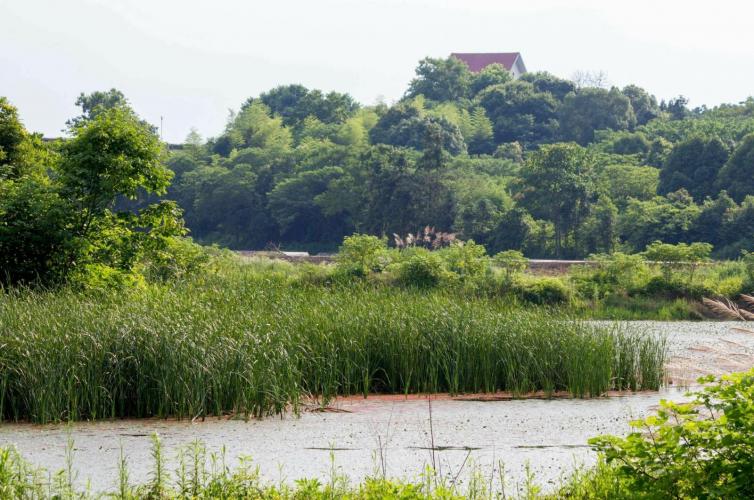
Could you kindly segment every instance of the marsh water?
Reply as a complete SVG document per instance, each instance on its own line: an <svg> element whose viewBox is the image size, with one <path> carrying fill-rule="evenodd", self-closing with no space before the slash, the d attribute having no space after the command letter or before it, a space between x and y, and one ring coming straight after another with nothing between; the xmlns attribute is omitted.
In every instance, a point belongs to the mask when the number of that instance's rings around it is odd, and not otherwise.
<svg viewBox="0 0 754 500"><path fill-rule="evenodd" d="M301 477L315 477L328 481L333 470L356 481L375 474L396 478L417 479L428 464L444 476L464 481L474 469L486 477L496 476L499 464L504 464L510 487L523 481L526 463L543 487L558 481L577 466L593 464L596 455L588 448L587 438L601 434L626 434L629 421L649 415L661 399L683 400L685 389L675 387L705 373L722 373L754 367L754 332L748 331L743 323L636 322L626 325L630 328L640 328L668 338L670 358L667 366L674 385L660 391L582 400L575 399L477 400L443 397L384 398L349 398L339 400L325 411L305 411L300 414L247 421L213 417L202 421L130 420L62 425L0 424L0 445L14 444L28 461L53 471L64 468L69 438L74 444L74 462L79 484L90 482L93 491L113 490L117 480L117 467L121 446L127 458L132 482L148 481L152 463L150 434L160 434L169 468L176 468L178 449L200 439L210 452L220 454L224 447L225 464L235 466L239 456L250 456L265 480L290 482Z"/></svg>

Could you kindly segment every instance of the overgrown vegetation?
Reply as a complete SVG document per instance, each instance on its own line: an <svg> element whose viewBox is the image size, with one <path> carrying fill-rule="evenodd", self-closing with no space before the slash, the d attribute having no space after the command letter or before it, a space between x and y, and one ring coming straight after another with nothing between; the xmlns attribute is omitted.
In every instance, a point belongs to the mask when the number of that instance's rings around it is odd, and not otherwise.
<svg viewBox="0 0 754 500"><path fill-rule="evenodd" d="M121 417L217 415L232 412L255 417L280 412L312 395L326 400L340 394L510 391L514 393L568 391L575 396L599 396L611 389L656 389L661 385L665 352L662 339L626 332L615 326L595 326L561 316L512 308L504 301L438 289L421 291L361 283L319 284L325 277L317 266L297 268L294 274L273 268L261 273L255 266L229 265L230 269L172 286L148 285L133 293L105 290L99 292L8 290L0 298L0 413L4 419L41 422Z"/></svg>
<svg viewBox="0 0 754 500"><path fill-rule="evenodd" d="M455 239L446 246L431 250L423 246L405 245L389 249L385 240L366 235L353 235L346 238L337 257L334 271L321 268L322 275L335 279L346 277L371 283L425 289L442 289L456 294L499 298L512 304L557 306L583 316L602 319L700 319L710 312L702 306L702 299L710 297L733 300L754 290L754 276L749 255L737 261L715 262L710 259L711 248L709 244L699 243L673 245L654 242L641 254L628 255L621 253L592 255L586 264L574 266L566 273L550 276L524 272L529 264L521 252L511 250L488 256L483 246Z"/></svg>

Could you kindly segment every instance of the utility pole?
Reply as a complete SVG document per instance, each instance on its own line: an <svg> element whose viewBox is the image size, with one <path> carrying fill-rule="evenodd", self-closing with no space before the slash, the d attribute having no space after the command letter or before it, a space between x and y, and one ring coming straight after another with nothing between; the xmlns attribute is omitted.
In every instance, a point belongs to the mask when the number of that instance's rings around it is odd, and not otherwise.
<svg viewBox="0 0 754 500"><path fill-rule="evenodd" d="M163 138L163 116L160 116L160 139L162 142Z"/></svg>

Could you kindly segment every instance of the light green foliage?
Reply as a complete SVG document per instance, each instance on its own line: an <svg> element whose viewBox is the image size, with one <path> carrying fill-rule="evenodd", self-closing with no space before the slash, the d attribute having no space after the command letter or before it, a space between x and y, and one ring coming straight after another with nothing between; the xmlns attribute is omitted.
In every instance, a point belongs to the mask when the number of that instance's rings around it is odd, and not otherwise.
<svg viewBox="0 0 754 500"><path fill-rule="evenodd" d="M693 280L694 271L699 264L709 260L712 249L712 244L697 242L690 244L681 243L673 245L656 241L647 246L642 255L645 259L654 262L660 266L666 279L670 279L673 269L680 267L686 266L691 269L689 276L689 283Z"/></svg>
<svg viewBox="0 0 754 500"><path fill-rule="evenodd" d="M463 281L472 281L480 278L490 271L489 260L484 246L477 244L472 240L461 243L455 243L444 249L439 252L444 260L449 271L456 274Z"/></svg>
<svg viewBox="0 0 754 500"><path fill-rule="evenodd" d="M505 279L507 283L511 283L516 276L525 270L528 265L528 261L520 251L514 250L508 250L497 253L492 259L495 265L505 270Z"/></svg>
<svg viewBox="0 0 754 500"><path fill-rule="evenodd" d="M359 234L355 234L350 236L345 237L337 255L338 268L347 274L359 276L366 276L372 272L379 271L389 264L389 257L387 251L387 239L374 236Z"/></svg>
<svg viewBox="0 0 754 500"><path fill-rule="evenodd" d="M593 299L602 299L613 295L624 296L638 292L645 286L652 276L651 268L645 263L643 256L637 254L631 255L617 252L612 254L598 254L590 257L590 261L597 263L597 265L589 265L577 270L574 277L577 286L583 296Z"/></svg>
<svg viewBox="0 0 754 500"><path fill-rule="evenodd" d="M423 248L414 248L402 259L398 268L397 276L398 282L408 287L425 288L433 288L439 286L442 282L451 283L457 276L446 269L446 264L440 255Z"/></svg>
<svg viewBox="0 0 754 500"><path fill-rule="evenodd" d="M616 165L609 165L599 170L597 182L601 190L608 194L613 203L621 209L625 209L631 199L642 201L652 200L656 195L659 178L659 170L655 168L646 166Z"/></svg>
<svg viewBox="0 0 754 500"><path fill-rule="evenodd" d="M569 287L562 279L554 277L527 277L514 281L510 291L521 300L528 303L540 305L562 305L570 303L574 299L572 291Z"/></svg>
<svg viewBox="0 0 754 500"><path fill-rule="evenodd" d="M260 102L253 102L232 119L226 130L227 146L227 154L230 154L230 149L251 148L259 148L273 151L279 153L285 153L292 146L292 136L289 130L283 126L282 118L271 117L269 108Z"/></svg>
<svg viewBox="0 0 754 500"><path fill-rule="evenodd" d="M159 160L163 149L156 136L127 108L117 107L101 112L92 120L75 129L75 138L65 143L59 170L65 195L77 203L80 211L82 230L95 217L106 209L117 195L134 198L140 189L159 194L164 193L173 175Z"/></svg>
<svg viewBox="0 0 754 500"><path fill-rule="evenodd" d="M663 401L656 415L631 423L635 430L625 438L606 436L590 439L592 446L602 454L621 490L631 494L633 498L751 498L754 494L754 460L754 370L748 372L723 376L714 384L692 394L693 398L688 404ZM714 378L710 376L700 382L713 382Z"/></svg>
<svg viewBox="0 0 754 500"><path fill-rule="evenodd" d="M650 200L643 201L629 199L626 209L619 215L619 230L625 242L635 251L639 251L654 241L662 241L670 243L676 243L686 239L700 213L700 208L686 192L682 190L675 193L671 193L666 197L656 197Z"/></svg>
<svg viewBox="0 0 754 500"><path fill-rule="evenodd" d="M696 242L689 245L684 243L676 244L675 245L662 243L658 241L647 246L642 255L648 260L657 262L680 263L697 263L709 260L710 254L712 250L712 244Z"/></svg>

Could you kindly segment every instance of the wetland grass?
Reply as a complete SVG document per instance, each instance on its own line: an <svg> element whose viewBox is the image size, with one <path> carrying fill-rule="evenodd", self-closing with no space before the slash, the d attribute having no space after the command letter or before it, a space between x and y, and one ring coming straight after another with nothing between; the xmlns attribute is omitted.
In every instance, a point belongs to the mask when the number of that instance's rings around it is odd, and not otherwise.
<svg viewBox="0 0 754 500"><path fill-rule="evenodd" d="M284 277L238 271L169 287L150 286L135 292L79 293L63 289L54 292L6 291L0 295L0 416L5 420L51 421L154 416L193 417L234 413L255 417L279 413L312 395L327 400L337 395L432 392L460 393L506 391L521 394L531 391L569 391L577 397L598 396L612 389L657 389L661 383L665 351L661 339L625 331L614 325L591 324L559 316L545 309L515 309L497 300L463 297L442 291L422 292L367 285L320 286L293 284Z"/></svg>

